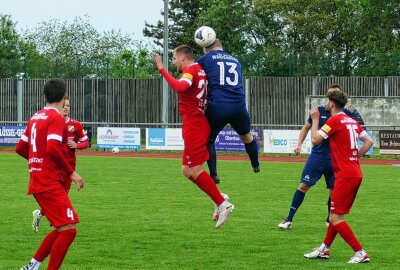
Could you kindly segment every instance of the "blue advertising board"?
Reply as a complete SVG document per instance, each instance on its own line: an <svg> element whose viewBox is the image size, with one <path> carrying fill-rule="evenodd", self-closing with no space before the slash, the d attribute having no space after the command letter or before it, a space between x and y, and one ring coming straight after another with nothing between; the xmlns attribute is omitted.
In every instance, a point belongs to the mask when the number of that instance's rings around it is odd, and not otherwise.
<svg viewBox="0 0 400 270"><path fill-rule="evenodd" d="M26 127L24 126L0 126L0 146L15 146L18 142Z"/></svg>
<svg viewBox="0 0 400 270"><path fill-rule="evenodd" d="M234 129L230 128L224 128L218 135L215 142L215 147L217 151L243 152L246 152L245 147L239 136ZM252 128L251 132L256 139L259 140L260 136L260 130L253 130ZM258 150L260 150L259 145L258 143Z"/></svg>

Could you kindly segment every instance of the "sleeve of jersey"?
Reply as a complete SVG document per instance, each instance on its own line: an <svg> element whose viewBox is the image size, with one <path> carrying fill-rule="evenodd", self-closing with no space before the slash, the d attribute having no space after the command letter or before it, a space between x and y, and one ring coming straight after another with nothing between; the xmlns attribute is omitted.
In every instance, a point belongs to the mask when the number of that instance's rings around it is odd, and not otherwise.
<svg viewBox="0 0 400 270"><path fill-rule="evenodd" d="M26 128L23 135L21 137L17 144L16 149L16 153L26 159L30 158L29 157L29 150L28 137L29 131L28 133L28 128Z"/></svg>
<svg viewBox="0 0 400 270"><path fill-rule="evenodd" d="M361 138L368 134L366 131L367 130L364 130L362 126L358 123L358 129L357 129L359 133L359 137Z"/></svg>
<svg viewBox="0 0 400 270"><path fill-rule="evenodd" d="M74 171L72 167L70 166L65 157L64 152L59 141L55 140L51 139L53 140L48 140L46 149L46 153L48 157L49 157L61 168L69 175L71 175Z"/></svg>
<svg viewBox="0 0 400 270"><path fill-rule="evenodd" d="M77 131L79 139L77 140L79 140L77 144L77 149L81 150L89 147L89 143L88 138L84 131L83 127L79 122L78 125L78 129Z"/></svg>
<svg viewBox="0 0 400 270"><path fill-rule="evenodd" d="M174 91L178 93L182 92L186 90L192 85L192 81L193 75L192 75L189 73L184 73L181 78L180 80L176 79L163 68L163 69L160 70L160 72L165 79L166 79L168 83Z"/></svg>
<svg viewBox="0 0 400 270"><path fill-rule="evenodd" d="M320 130L318 130L318 133L325 139L327 139L329 136L331 134L333 121L330 121L331 119L332 118L328 119L326 123L322 126Z"/></svg>
<svg viewBox="0 0 400 270"><path fill-rule="evenodd" d="M47 140L46 154L61 168L70 175L74 172L74 171L67 161L61 144L63 139L63 135L65 127L65 122L62 116L58 117L55 117L51 125L49 125Z"/></svg>

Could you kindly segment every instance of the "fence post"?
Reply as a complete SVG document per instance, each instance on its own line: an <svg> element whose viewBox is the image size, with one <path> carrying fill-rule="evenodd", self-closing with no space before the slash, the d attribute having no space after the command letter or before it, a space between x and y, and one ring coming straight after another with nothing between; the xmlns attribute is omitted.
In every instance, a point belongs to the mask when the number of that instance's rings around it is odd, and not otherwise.
<svg viewBox="0 0 400 270"><path fill-rule="evenodd" d="M318 76L316 77L314 77L312 83L312 95L317 95L317 90Z"/></svg>
<svg viewBox="0 0 400 270"><path fill-rule="evenodd" d="M384 80L384 96L389 96L389 84L387 76Z"/></svg>
<svg viewBox="0 0 400 270"><path fill-rule="evenodd" d="M168 0L164 0L164 27L163 31L164 36L163 37L164 41L163 46L163 60L166 71L168 72L168 68L169 64L168 59L168 38L169 34L168 23L168 18L169 10L168 6L169 2ZM167 81L163 78L162 105L162 122L163 124L167 124L169 120L168 114L169 112L169 87Z"/></svg>
<svg viewBox="0 0 400 270"><path fill-rule="evenodd" d="M248 78L246 78L245 81L245 96L246 108L250 115L249 107L250 97L250 82Z"/></svg>
<svg viewBox="0 0 400 270"><path fill-rule="evenodd" d="M18 77L17 86L17 117L18 125L22 125L23 106L23 83L22 76L20 76Z"/></svg>

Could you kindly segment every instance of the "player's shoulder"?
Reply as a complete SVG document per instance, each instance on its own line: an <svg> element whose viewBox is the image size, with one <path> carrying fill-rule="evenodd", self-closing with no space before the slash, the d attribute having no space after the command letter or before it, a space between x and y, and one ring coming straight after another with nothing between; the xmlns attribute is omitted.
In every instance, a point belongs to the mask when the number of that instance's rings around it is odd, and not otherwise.
<svg viewBox="0 0 400 270"><path fill-rule="evenodd" d="M346 108L344 108L343 111L347 116L352 117L353 115L353 113L351 111Z"/></svg>
<svg viewBox="0 0 400 270"><path fill-rule="evenodd" d="M189 73L195 76L205 76L205 72L202 66L198 63L194 63L190 65L184 70L185 73Z"/></svg>

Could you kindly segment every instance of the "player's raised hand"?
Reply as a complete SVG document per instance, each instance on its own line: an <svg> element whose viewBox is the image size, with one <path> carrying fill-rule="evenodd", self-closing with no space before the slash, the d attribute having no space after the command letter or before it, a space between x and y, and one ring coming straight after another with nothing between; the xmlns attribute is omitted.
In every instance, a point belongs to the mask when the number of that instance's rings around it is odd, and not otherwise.
<svg viewBox="0 0 400 270"><path fill-rule="evenodd" d="M313 107L310 112L310 117L311 115L312 120L316 120L319 119L320 115L320 114L317 107Z"/></svg>
<svg viewBox="0 0 400 270"><path fill-rule="evenodd" d="M158 70L160 70L164 68L164 66L162 62L162 59L160 54L156 53L155 56L155 60L157 67Z"/></svg>
<svg viewBox="0 0 400 270"><path fill-rule="evenodd" d="M71 176L72 182L73 180L76 184L78 188L78 191L82 189L84 186L84 182L81 176L75 172L73 172L73 174Z"/></svg>

